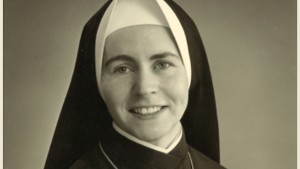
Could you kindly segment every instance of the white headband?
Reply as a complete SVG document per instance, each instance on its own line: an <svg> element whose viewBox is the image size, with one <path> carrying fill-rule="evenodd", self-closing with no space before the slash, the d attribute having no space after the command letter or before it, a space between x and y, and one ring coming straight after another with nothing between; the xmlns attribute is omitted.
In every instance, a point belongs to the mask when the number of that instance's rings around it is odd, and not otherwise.
<svg viewBox="0 0 300 169"><path fill-rule="evenodd" d="M104 14L98 29L96 40L95 62L96 64L96 76L99 90L101 93L101 76L103 56L105 41L106 37L110 35L113 32L119 29L130 26L139 25L144 25L148 24L165 26L170 28L177 45L186 70L189 86L191 81L191 66L188 48L186 37L183 29L181 24L176 15L166 2L163 0L113 0Z"/></svg>

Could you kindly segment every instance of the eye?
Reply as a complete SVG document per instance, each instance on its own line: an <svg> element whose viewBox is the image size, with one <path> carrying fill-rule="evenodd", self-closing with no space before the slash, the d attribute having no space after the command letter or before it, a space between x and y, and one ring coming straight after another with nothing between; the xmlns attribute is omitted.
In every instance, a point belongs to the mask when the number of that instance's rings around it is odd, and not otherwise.
<svg viewBox="0 0 300 169"><path fill-rule="evenodd" d="M132 71L129 67L125 66L120 66L114 69L114 73L124 74L128 73Z"/></svg>
<svg viewBox="0 0 300 169"><path fill-rule="evenodd" d="M159 62L155 65L155 67L153 68L163 70L168 68L172 65L171 64L163 61Z"/></svg>

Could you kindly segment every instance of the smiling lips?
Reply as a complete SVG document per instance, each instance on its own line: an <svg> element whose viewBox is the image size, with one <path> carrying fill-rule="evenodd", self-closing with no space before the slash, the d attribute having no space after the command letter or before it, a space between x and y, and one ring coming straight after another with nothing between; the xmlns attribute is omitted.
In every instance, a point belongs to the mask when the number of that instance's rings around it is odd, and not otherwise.
<svg viewBox="0 0 300 169"><path fill-rule="evenodd" d="M149 115L154 114L158 112L164 108L163 106L155 106L151 107L139 107L131 109L131 112L142 115Z"/></svg>

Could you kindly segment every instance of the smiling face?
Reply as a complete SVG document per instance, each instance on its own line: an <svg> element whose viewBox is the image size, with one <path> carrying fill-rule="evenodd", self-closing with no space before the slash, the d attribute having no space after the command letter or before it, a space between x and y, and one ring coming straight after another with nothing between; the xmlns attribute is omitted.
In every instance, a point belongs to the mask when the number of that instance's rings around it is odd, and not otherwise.
<svg viewBox="0 0 300 169"><path fill-rule="evenodd" d="M184 65L183 65L180 55L172 37L169 29L161 26L139 25L141 26L133 26L121 29L116 31L107 37L105 47L103 59L101 83L100 87L102 96L115 123L121 128L130 134L142 140L158 145L166 146L170 140L174 139L180 128L180 120L186 108L188 100L188 81Z"/></svg>

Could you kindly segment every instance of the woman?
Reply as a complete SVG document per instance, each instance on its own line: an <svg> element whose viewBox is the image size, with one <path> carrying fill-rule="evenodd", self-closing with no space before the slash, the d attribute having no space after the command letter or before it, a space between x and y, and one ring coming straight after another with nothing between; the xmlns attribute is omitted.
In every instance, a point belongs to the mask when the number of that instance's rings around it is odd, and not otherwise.
<svg viewBox="0 0 300 169"><path fill-rule="evenodd" d="M212 83L205 51L196 27L183 10L172 1L154 0L114 0L106 3L90 20L85 27L81 39L77 61L72 81L59 119L46 164L45 168L122 168L139 169L160 168L164 169L173 168L224 168L218 164L219 158L218 128Z"/></svg>

